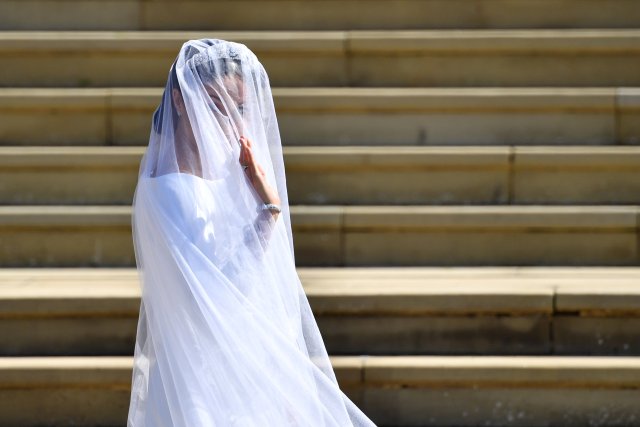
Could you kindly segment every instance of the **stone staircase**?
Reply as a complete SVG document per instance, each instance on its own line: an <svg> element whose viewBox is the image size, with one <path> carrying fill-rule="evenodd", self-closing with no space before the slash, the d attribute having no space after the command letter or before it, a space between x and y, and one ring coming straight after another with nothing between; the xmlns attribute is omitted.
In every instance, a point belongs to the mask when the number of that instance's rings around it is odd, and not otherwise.
<svg viewBox="0 0 640 427"><path fill-rule="evenodd" d="M0 208L0 426L123 426L126 420L139 296L130 228L130 206L153 110L157 106L169 67L183 41L215 36L247 44L263 62L272 82L284 152L298 270L331 357L341 387L379 426L640 426L640 3L635 0L256 0L212 1L126 0L0 0Z"/></svg>

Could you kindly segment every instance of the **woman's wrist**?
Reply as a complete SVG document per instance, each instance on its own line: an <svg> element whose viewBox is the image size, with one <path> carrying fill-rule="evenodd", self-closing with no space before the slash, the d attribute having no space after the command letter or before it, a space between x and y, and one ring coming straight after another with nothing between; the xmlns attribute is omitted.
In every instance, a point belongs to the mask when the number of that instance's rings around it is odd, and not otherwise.
<svg viewBox="0 0 640 427"><path fill-rule="evenodd" d="M263 209L266 209L277 212L277 213L281 212L281 209L279 205L278 204L270 203L264 203L263 205Z"/></svg>
<svg viewBox="0 0 640 427"><path fill-rule="evenodd" d="M281 211L281 207L280 207L279 203L274 203L270 202L268 203L264 203L261 208L262 210L266 210L270 212L274 220L275 221Z"/></svg>

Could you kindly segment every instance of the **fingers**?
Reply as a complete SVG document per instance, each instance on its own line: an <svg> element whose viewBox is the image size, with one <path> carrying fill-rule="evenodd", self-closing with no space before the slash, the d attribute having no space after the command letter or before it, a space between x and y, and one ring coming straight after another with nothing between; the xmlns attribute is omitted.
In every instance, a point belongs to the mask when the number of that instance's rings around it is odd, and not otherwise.
<svg viewBox="0 0 640 427"><path fill-rule="evenodd" d="M240 138L241 149L240 154L240 159L239 159L241 164L244 165L248 164L247 154L248 150L248 147L250 147L250 143L246 137L242 136Z"/></svg>
<svg viewBox="0 0 640 427"><path fill-rule="evenodd" d="M251 150L248 146L246 146L245 151L245 156L246 164L250 166L248 167L255 167L254 163L254 159L253 154Z"/></svg>
<svg viewBox="0 0 640 427"><path fill-rule="evenodd" d="M263 178L267 176L260 164L258 164L254 157L253 153L251 149L251 141L244 136L240 136L240 141L242 146L241 153L241 164L249 166L244 170L249 176L251 182L254 183L254 177Z"/></svg>
<svg viewBox="0 0 640 427"><path fill-rule="evenodd" d="M253 154L251 150L251 141L245 137L241 135L240 141L242 145L243 149L241 151L244 156L245 163L243 164L247 164L251 166L254 162Z"/></svg>
<svg viewBox="0 0 640 427"><path fill-rule="evenodd" d="M247 145L250 149L252 144L250 140L244 136L241 136L240 139L240 141L243 146L246 145Z"/></svg>
<svg viewBox="0 0 640 427"><path fill-rule="evenodd" d="M241 164L244 165L248 164L248 158L247 160L248 154L248 148L246 139L242 136L240 139L241 148L240 155L240 159L239 159Z"/></svg>
<svg viewBox="0 0 640 427"><path fill-rule="evenodd" d="M247 173L251 183L254 184L255 167L249 141L244 136L240 138L241 146L242 144L241 153L241 159L240 161L241 165L247 165L248 167L244 168L245 173Z"/></svg>

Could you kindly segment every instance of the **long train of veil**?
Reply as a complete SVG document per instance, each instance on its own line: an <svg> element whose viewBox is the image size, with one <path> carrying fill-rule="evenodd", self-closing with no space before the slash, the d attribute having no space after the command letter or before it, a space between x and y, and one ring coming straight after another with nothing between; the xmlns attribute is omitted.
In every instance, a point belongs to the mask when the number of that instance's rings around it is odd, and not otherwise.
<svg viewBox="0 0 640 427"><path fill-rule="evenodd" d="M339 388L326 349L295 268L293 244L281 143L268 75L256 56L243 44L215 39L185 41L170 70L161 101L152 118L149 144L141 161L132 209L133 240L142 295L136 340L128 427L269 426L376 426ZM240 135L252 141L254 156L280 197L281 212L275 220L269 211L260 209L263 203L240 164Z"/></svg>

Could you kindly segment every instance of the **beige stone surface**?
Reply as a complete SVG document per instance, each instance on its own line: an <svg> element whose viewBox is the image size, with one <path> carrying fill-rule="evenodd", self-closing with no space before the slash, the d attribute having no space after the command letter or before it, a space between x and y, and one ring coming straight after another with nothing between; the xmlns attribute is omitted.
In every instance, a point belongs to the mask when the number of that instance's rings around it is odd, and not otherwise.
<svg viewBox="0 0 640 427"><path fill-rule="evenodd" d="M164 87L167 77L167 71L184 41L191 39L212 38L226 39L245 44L254 51L268 71L271 83L276 86L344 86L348 81L345 46L346 32L221 32L201 31L197 32L113 31L73 31L35 32L19 31L15 32L5 32L0 35L0 57L10 65L4 68L3 82L12 86L121 87ZM44 67L48 70L44 76L41 71ZM92 55L84 55L85 51L91 51Z"/></svg>
<svg viewBox="0 0 640 427"><path fill-rule="evenodd" d="M0 426L26 426L47 424L88 426L103 425L121 425L126 422L127 410L129 406L132 361L132 357L23 357L15 358L3 357L0 361ZM355 402L360 405L362 361L357 357L332 357L331 362L341 388Z"/></svg>
<svg viewBox="0 0 640 427"><path fill-rule="evenodd" d="M331 361L341 387L375 423L400 422L404 425L417 425L427 420L433 424L475 425L482 420L503 421L510 420L518 425L542 425L551 422L569 426L583 425L601 417L603 410L617 419L629 421L638 416L637 400L640 369L640 358L634 357L473 356L374 356L344 357L332 356ZM122 423L128 406L132 358L128 357L22 357L0 359L0 404L3 425L35 425L44 422L71 422L76 425L94 425L98 423ZM19 383L19 389L12 388Z"/></svg>
<svg viewBox="0 0 640 427"><path fill-rule="evenodd" d="M367 314L336 315L318 313L317 320L325 344L330 354L372 354L376 355L439 354L454 355L487 354L551 354L555 341L549 336L549 329L552 322L551 316L543 314L528 315L516 311L501 315L478 312L465 315L457 315L455 311L441 315L401 313L397 315L385 313L385 303L380 301L379 308ZM475 298L460 294L459 299L461 303ZM353 302L354 309L358 306L358 302ZM498 301L503 299L496 295Z"/></svg>
<svg viewBox="0 0 640 427"><path fill-rule="evenodd" d="M567 204L636 204L640 199L640 146L608 146L605 147L515 147L513 166L513 203L535 203L544 204L552 202Z"/></svg>
<svg viewBox="0 0 640 427"><path fill-rule="evenodd" d="M184 40L211 37L243 42L257 54L270 75L283 143L298 273L325 342L342 391L380 426L632 426L640 420L640 205L640 2L633 0L210 0L7 0L0 3L0 201L0 397L0 426L123 425L129 401L131 366L140 298L130 230L130 205L141 155L148 141L151 115L159 102L169 66Z"/></svg>
<svg viewBox="0 0 640 427"><path fill-rule="evenodd" d="M640 355L640 343L638 339L638 330L640 330L640 320L637 307L630 307L632 304L627 305L630 309L626 312L622 310L607 309L606 301L601 308L592 307L580 311L557 316L554 320L552 326L552 331L554 338L554 353L564 355ZM630 292L629 299L634 301L634 294ZM603 300L607 301L607 297L603 295Z"/></svg>
<svg viewBox="0 0 640 427"><path fill-rule="evenodd" d="M558 279L556 275L546 278L521 276L513 269L505 269L503 275L485 276L486 268L448 268L444 269L414 268L416 274L406 278L405 268L373 268L369 275L360 268L340 268L333 277L332 268L316 268L305 267L298 270L304 289L316 312L330 314L349 314L383 312L401 314L449 314L458 315L474 313L496 314L521 313L552 313L554 285ZM136 269L105 268L95 269L78 268L28 269L4 268L0 274L0 310L6 315L29 315L40 316L62 314L82 315L137 312L139 295ZM592 284L605 297L608 287L621 286L622 279L609 278ZM582 283L584 279L567 279L568 286ZM638 290L628 289L628 295L634 295ZM640 273L636 272L627 281L633 280ZM618 269L613 268L610 274L614 275ZM468 275L461 274L467 269Z"/></svg>
<svg viewBox="0 0 640 427"><path fill-rule="evenodd" d="M292 223L297 265L389 265L636 265L638 258L638 208L634 206L335 206L299 206L291 206ZM0 223L4 237L1 248L3 266L130 266L134 263L130 224L130 206L0 206Z"/></svg>
<svg viewBox="0 0 640 427"><path fill-rule="evenodd" d="M595 88L357 88L274 88L273 93L284 145L334 145L511 145L517 142L521 145L584 145L613 144L618 138L615 89ZM0 88L0 137L2 145L148 145L150 118L160 99L160 88L46 89L28 89ZM45 132L33 124L43 122ZM634 134L631 128L624 132L628 136ZM88 114L95 118L95 122L86 119Z"/></svg>
<svg viewBox="0 0 640 427"><path fill-rule="evenodd" d="M619 132L618 140L620 144L635 145L640 145L640 88L628 87L617 89L617 93L619 109Z"/></svg>
<svg viewBox="0 0 640 427"><path fill-rule="evenodd" d="M612 268L470 267L443 268L427 267L316 268L300 267L298 273L330 354L546 354L551 353L636 354L640 351L634 341L635 327L640 320L639 271L637 267ZM129 354L133 349L139 304L139 285L136 269L102 268L94 269L72 268L14 269L7 268L0 270L0 335L5 337L2 355Z"/></svg>
<svg viewBox="0 0 640 427"><path fill-rule="evenodd" d="M5 206L0 209L0 227L3 237L0 243L0 256L3 266L112 266L133 265L135 261L130 226L130 208L121 206L84 206L80 207L54 206Z"/></svg>
<svg viewBox="0 0 640 427"><path fill-rule="evenodd" d="M289 199L291 204L318 203L365 204L390 202L405 203L450 203L464 201L497 202L506 200L508 181L508 149L504 147L450 148L444 147L284 147L284 153ZM16 204L39 203L107 203L130 204L137 179L138 168L144 147L0 147L0 179L6 184L0 187L0 200Z"/></svg>
<svg viewBox="0 0 640 427"><path fill-rule="evenodd" d="M220 30L310 30L438 28L533 28L554 27L631 28L636 26L640 8L635 0L575 0L559 3L555 0L477 0L471 8L467 3L448 0L394 0L391 7L386 3L375 0L326 0L320 1L244 0L203 2L182 0L178 9L173 1L102 0L98 3L72 0L32 0L28 1L7 1L0 4L0 25L7 30L65 30L71 27L81 30L200 30L214 28ZM247 14L246 9L256 13Z"/></svg>
<svg viewBox="0 0 640 427"><path fill-rule="evenodd" d="M585 388L596 386L619 388L626 386L636 389L640 388L640 357L597 357L567 356L562 357L546 356L440 356L417 356L373 357L364 360L364 382L370 384L398 384L420 386L450 384L454 383L479 386L495 384L503 387L530 386L559 388L569 386Z"/></svg>
<svg viewBox="0 0 640 427"><path fill-rule="evenodd" d="M592 277L585 277L577 280L566 279L557 281L555 305L557 310L569 312L580 311L584 313L595 312L637 312L640 305L640 283L637 278L629 277L620 278L611 282L606 288L601 286L601 279Z"/></svg>
<svg viewBox="0 0 640 427"><path fill-rule="evenodd" d="M506 201L508 194L508 149L504 147L370 147L286 147L284 152L288 186L289 198L299 203L318 204L326 203L343 204L430 204L463 202L470 203L497 203Z"/></svg>
<svg viewBox="0 0 640 427"><path fill-rule="evenodd" d="M7 204L126 204L131 203L137 179L139 164L144 148L140 147L0 147L0 181L4 183L0 188L0 200Z"/></svg>
<svg viewBox="0 0 640 427"><path fill-rule="evenodd" d="M256 53L269 73L272 84L279 86L365 86L394 87L447 86L451 87L564 86L584 87L593 86L633 86L639 84L640 58L640 29L574 29L512 29L357 31L219 31L215 32L173 31L59 31L51 33L34 31L3 32L0 36L0 55L7 64L3 73L3 83L15 86L164 86L167 70L184 40L215 37L244 43ZM47 69L46 75L42 76L41 69ZM83 55L89 49L92 55Z"/></svg>
<svg viewBox="0 0 640 427"><path fill-rule="evenodd" d="M463 388L442 386L432 389L410 388L380 388L367 390L364 397L369 416L381 425L392 425L401 419L401 426L422 426L426 425L468 427L473 427L484 424L505 425L520 427L582 427L586 425L601 423L605 420L616 420L611 424L633 425L640 415L637 407L638 389L584 389L562 388L557 389L539 388L488 388L483 386Z"/></svg>
<svg viewBox="0 0 640 427"><path fill-rule="evenodd" d="M299 147L292 146L283 148L290 204L430 204L577 204L632 204L638 201L640 190L640 146L625 146L445 147L319 146ZM0 147L0 199L11 204L45 203L98 204L131 204L143 147L19 147Z"/></svg>
<svg viewBox="0 0 640 427"><path fill-rule="evenodd" d="M566 29L533 30L457 30L449 32L439 30L407 31L367 31L354 33L350 40L350 61L351 81L360 86L449 86L453 87L466 86L631 86L636 85L640 60L636 30ZM395 67L389 67L389 63L395 63Z"/></svg>
<svg viewBox="0 0 640 427"><path fill-rule="evenodd" d="M423 265L465 266L500 265L512 266L525 265L529 266L538 265L609 265L613 266L636 265L638 255L636 243L637 239L633 233L618 234L588 233L545 233L537 234L468 232L464 233L434 233L413 234L389 232L385 233L367 233L355 232L347 234L345 244L345 265L350 266L384 265L400 266Z"/></svg>

